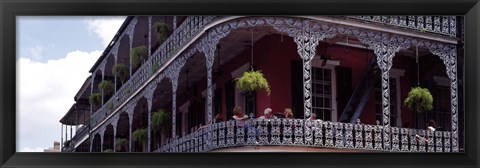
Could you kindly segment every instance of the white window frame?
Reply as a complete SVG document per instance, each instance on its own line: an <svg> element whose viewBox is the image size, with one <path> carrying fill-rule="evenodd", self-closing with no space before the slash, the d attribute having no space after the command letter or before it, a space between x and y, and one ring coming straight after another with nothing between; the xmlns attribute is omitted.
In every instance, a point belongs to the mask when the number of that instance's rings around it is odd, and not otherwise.
<svg viewBox="0 0 480 168"><path fill-rule="evenodd" d="M240 106L245 110L244 94L248 91L244 91L240 90L236 87L235 88L235 106ZM246 63L241 66L233 71L231 73L232 78L237 78L241 76L244 72L248 70L249 66L249 63Z"/></svg>
<svg viewBox="0 0 480 168"><path fill-rule="evenodd" d="M331 86L332 84L331 88L332 98L331 97L332 103L331 101L332 108L332 112L331 116L332 118L332 122L337 122L338 119L337 116L338 111L337 106L337 92L336 85L337 81L336 80L336 76L335 67L339 65L340 65L340 61L336 60L327 60L326 64L323 66L322 67L323 60L321 60L319 55L316 55L314 59L312 60L311 64L312 68L318 68L329 69L331 73L331 82L332 80ZM311 75L312 79L314 78ZM312 104L312 108L313 110L313 106ZM312 74L313 73L309 74L312 75ZM313 98L310 99L313 100Z"/></svg>

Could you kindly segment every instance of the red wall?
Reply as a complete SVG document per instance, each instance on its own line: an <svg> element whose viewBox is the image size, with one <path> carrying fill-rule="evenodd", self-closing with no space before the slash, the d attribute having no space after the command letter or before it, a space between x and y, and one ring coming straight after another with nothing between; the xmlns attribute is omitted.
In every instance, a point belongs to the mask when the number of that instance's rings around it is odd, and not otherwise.
<svg viewBox="0 0 480 168"><path fill-rule="evenodd" d="M296 45L291 37L276 35L268 35L258 41L254 46L254 64L256 69L262 71L269 82L271 89L271 95L267 97L267 93L263 90L257 91L256 113L257 117L263 115L263 110L268 107L273 109L274 112L281 112L285 108L292 106L291 83L291 60L301 60L300 56L298 55ZM340 60L340 67L348 67L352 69L352 91L353 91L365 72L366 67L372 58L372 51L368 50L367 59L365 49L329 44L327 50L327 55L333 56L335 60ZM401 104L402 122L408 121L412 127L412 112L403 106L403 100L406 96L412 83L414 76L414 61L412 58L397 55L394 59L394 63L393 68L401 69L405 70L405 75L401 78ZM245 51L234 58L227 63L220 67L222 70L222 76L215 80L216 89L222 89L222 111L223 119L230 119L232 116L225 116L226 111L225 90L225 83L231 79L231 72L250 61L250 50L246 49ZM373 92L360 118L362 123L371 124L375 124L375 98ZM206 88L206 79L198 82L198 94ZM321 41L317 49L317 54L322 54L324 51L324 45ZM337 111L337 119L340 115L342 111ZM179 106L184 102L176 102Z"/></svg>

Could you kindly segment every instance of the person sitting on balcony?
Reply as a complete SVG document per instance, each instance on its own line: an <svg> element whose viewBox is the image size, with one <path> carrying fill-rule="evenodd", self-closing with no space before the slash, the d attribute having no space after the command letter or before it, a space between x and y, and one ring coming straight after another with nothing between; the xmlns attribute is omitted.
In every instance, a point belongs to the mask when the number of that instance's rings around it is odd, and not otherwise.
<svg viewBox="0 0 480 168"><path fill-rule="evenodd" d="M222 118L221 114L217 114L214 119L213 122L214 123L215 123L223 121L223 116Z"/></svg>
<svg viewBox="0 0 480 168"><path fill-rule="evenodd" d="M270 119L272 116L272 109L270 108L266 108L264 111L264 115L259 117L259 119Z"/></svg>
<svg viewBox="0 0 480 168"><path fill-rule="evenodd" d="M285 118L289 119L293 119L294 117L292 111L292 109L290 108L285 108L284 111L284 113L283 113L285 117Z"/></svg>
<svg viewBox="0 0 480 168"><path fill-rule="evenodd" d="M233 111L233 115L234 114L232 118L237 121L241 121L246 120L249 118L247 115L245 115L240 106L236 106Z"/></svg>
<svg viewBox="0 0 480 168"><path fill-rule="evenodd" d="M309 120L313 120L311 121L316 120L318 119L316 117L318 116L314 113L312 113L308 119Z"/></svg>
<svg viewBox="0 0 480 168"><path fill-rule="evenodd" d="M433 131L437 130L435 128L436 125L434 120L432 119L430 119L427 123L427 131ZM417 134L416 136L416 140L418 141L423 140L421 141L425 141L425 143L428 143L428 139L427 135L426 137L423 137Z"/></svg>

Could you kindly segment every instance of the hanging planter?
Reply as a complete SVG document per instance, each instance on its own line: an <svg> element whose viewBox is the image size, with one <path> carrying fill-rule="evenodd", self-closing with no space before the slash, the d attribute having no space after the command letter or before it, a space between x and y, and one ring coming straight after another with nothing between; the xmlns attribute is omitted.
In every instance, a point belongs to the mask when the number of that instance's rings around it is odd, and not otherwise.
<svg viewBox="0 0 480 168"><path fill-rule="evenodd" d="M148 137L147 138L148 133L147 135L147 129L145 128L140 128L142 129L138 129L133 132L132 135L133 140L141 144L143 148L143 151L145 151L146 147L145 145L147 141Z"/></svg>
<svg viewBox="0 0 480 168"><path fill-rule="evenodd" d="M161 43L165 41L167 39L169 31L168 33L168 27L166 23L162 22L155 22L153 26L153 28L155 32L157 38L157 42Z"/></svg>
<svg viewBox="0 0 480 168"><path fill-rule="evenodd" d="M141 63L143 61L147 58L148 54L147 51L148 53L147 47L146 49L145 45L141 45L143 46L133 47L130 53L130 58L132 62L132 65L134 69L138 67Z"/></svg>
<svg viewBox="0 0 480 168"><path fill-rule="evenodd" d="M100 82L98 86L98 87L101 93L103 90L104 94L108 94L112 93L113 88L113 84L112 82L108 80L103 80L105 81Z"/></svg>
<svg viewBox="0 0 480 168"><path fill-rule="evenodd" d="M269 84L263 73L259 70L255 71L254 70L251 70L244 72L242 76L239 78L235 80L237 80L236 85L237 88L241 90L254 91L258 89L264 89L267 93L268 96L270 96L270 92L271 92Z"/></svg>
<svg viewBox="0 0 480 168"><path fill-rule="evenodd" d="M169 125L170 121L171 118L169 114L162 109L160 109L152 113L151 122L151 127L155 130L163 129L167 127Z"/></svg>
<svg viewBox="0 0 480 168"><path fill-rule="evenodd" d="M417 86L419 87L413 87L408 94L407 98L405 98L404 103L404 105L408 107L409 109L413 110L418 113L420 113L427 110L432 110L433 108L433 98L431 94L428 89L424 88Z"/></svg>
<svg viewBox="0 0 480 168"><path fill-rule="evenodd" d="M121 81L122 85L124 84L129 75L129 67L127 65L120 63L115 64L112 68L112 71L114 76L119 77L120 81Z"/></svg>
<svg viewBox="0 0 480 168"><path fill-rule="evenodd" d="M102 97L101 93L94 93L90 95L89 98L89 103L92 105L96 106L100 105Z"/></svg>
<svg viewBox="0 0 480 168"><path fill-rule="evenodd" d="M115 150L120 151L121 151L122 147L123 148L127 149L126 145L130 142L126 139L124 138L117 138L115 142L115 145L118 147L120 147Z"/></svg>

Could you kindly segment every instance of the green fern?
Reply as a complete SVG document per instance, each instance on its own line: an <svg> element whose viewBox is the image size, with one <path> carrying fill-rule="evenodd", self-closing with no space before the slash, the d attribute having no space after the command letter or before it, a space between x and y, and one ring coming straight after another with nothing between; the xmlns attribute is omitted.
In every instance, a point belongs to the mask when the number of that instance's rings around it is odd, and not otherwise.
<svg viewBox="0 0 480 168"><path fill-rule="evenodd" d="M236 85L238 89L243 90L254 91L258 89L264 89L267 93L268 97L269 96L271 92L269 84L263 73L259 70L255 71L254 70L250 70L245 72L244 72L242 76L239 78L235 80L237 80Z"/></svg>
<svg viewBox="0 0 480 168"><path fill-rule="evenodd" d="M137 68L141 63L144 60L148 57L148 51L145 45L141 45L143 46L133 47L130 53L130 58L132 62L133 68Z"/></svg>
<svg viewBox="0 0 480 168"><path fill-rule="evenodd" d="M118 76L123 86L124 81L125 82L129 75L129 67L127 65L120 63L115 64L112 68L112 71L114 76Z"/></svg>
<svg viewBox="0 0 480 168"><path fill-rule="evenodd" d="M140 128L142 129L138 129L133 132L132 135L133 140L139 142L143 143L147 141L148 137L147 136L147 129L145 128Z"/></svg>
<svg viewBox="0 0 480 168"><path fill-rule="evenodd" d="M151 122L151 126L154 130L163 129L161 128L166 128L170 123L170 119L171 119L169 114L162 109L160 109L152 113Z"/></svg>
<svg viewBox="0 0 480 168"><path fill-rule="evenodd" d="M89 103L92 105L99 105L101 101L102 96L101 93L94 93L90 95L89 98Z"/></svg>
<svg viewBox="0 0 480 168"><path fill-rule="evenodd" d="M155 22L153 26L152 26L156 34L157 40L160 43L166 40L168 36L168 27L166 23L160 22Z"/></svg>
<svg viewBox="0 0 480 168"><path fill-rule="evenodd" d="M110 94L112 92L113 88L113 84L112 82L108 80L105 80L103 81L98 84L98 88L106 94Z"/></svg>
<svg viewBox="0 0 480 168"><path fill-rule="evenodd" d="M408 94L407 98L404 101L404 105L408 107L409 109L413 110L418 113L420 113L423 111L428 110L432 110L433 108L433 98L431 94L428 89L420 87L413 87Z"/></svg>

